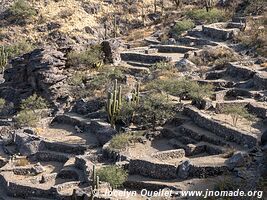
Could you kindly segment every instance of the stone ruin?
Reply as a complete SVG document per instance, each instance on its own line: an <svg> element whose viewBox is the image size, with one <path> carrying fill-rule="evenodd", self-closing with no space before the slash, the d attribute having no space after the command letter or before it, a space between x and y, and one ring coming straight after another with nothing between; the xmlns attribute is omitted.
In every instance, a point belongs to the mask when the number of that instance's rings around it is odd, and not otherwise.
<svg viewBox="0 0 267 200"><path fill-rule="evenodd" d="M95 102L80 102L78 107L69 112L60 113L52 117L48 128L41 134L30 128L26 128L8 132L5 136L1 134L0 175L0 183L7 196L28 199L32 198L63 199L89 199L91 193L93 165L100 166L106 163L113 163L127 169L129 173L128 180L124 183L124 187L133 190L139 190L143 188L154 190L168 188L175 191L200 189L206 187L213 188L216 183L223 180L227 177L239 183L245 180L251 188L255 188L264 167L264 149L267 144L266 134L267 130L266 122L267 106L266 101L267 79L267 72L255 64L246 66L237 62L230 62L221 69L209 69L205 74L205 78L198 78L198 82L202 84L213 84L216 88L215 96L208 109L199 109L191 105L183 105L179 115L163 126L154 131L148 131L132 146L122 151L111 148L109 141L117 132L106 121L106 116L101 114L94 114L102 108ZM34 91L39 91L41 95L58 105L67 99L63 86L66 77L64 73L65 63L65 58L62 52L50 49L39 49L16 59L12 62L13 67L5 71L5 83L0 85L0 96L11 100L24 98ZM136 48L131 48L120 52L121 63L128 67L130 75L141 76L143 70L149 73L151 65L161 61L178 63L183 59L189 59L191 55L197 55L204 47L213 48L223 45L235 36L240 28L235 21L223 24L214 24L191 30L172 45L161 44L156 37L144 39L148 46ZM253 132L246 129L237 128L216 117L224 107L229 105L242 105L259 118L260 128L253 128ZM56 130L65 130L64 134L48 137ZM110 186L103 182L99 188L110 190ZM118 61L117 56L109 54L109 60ZM98 196L94 199L113 199ZM1 126L1 131L5 128Z"/></svg>

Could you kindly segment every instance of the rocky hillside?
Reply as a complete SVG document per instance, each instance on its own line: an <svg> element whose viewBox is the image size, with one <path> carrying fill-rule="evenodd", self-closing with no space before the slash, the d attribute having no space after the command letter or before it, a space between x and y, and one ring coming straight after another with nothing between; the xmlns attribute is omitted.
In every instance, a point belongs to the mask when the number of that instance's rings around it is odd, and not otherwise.
<svg viewBox="0 0 267 200"><path fill-rule="evenodd" d="M241 199L262 199L266 198L267 162L267 58L266 4L265 0L211 1L153 1L44 0L40 1L6 0L0 11L0 198L7 200L24 199L52 200L95 199L115 200L125 198L131 193L130 199L168 199L173 200L181 197L181 191L231 191L242 190L247 196ZM189 199L199 199L199 197L185 196ZM169 194L163 197L161 191L165 191ZM211 194L210 199L217 198Z"/></svg>

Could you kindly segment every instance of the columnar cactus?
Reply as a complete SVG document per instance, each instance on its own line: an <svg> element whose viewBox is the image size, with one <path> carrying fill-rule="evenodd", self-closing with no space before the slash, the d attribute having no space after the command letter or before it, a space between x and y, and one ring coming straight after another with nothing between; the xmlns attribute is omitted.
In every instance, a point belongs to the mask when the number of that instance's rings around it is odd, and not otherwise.
<svg viewBox="0 0 267 200"><path fill-rule="evenodd" d="M157 0L154 0L154 13L158 12L157 11Z"/></svg>
<svg viewBox="0 0 267 200"><path fill-rule="evenodd" d="M8 63L8 53L6 51L4 46L1 46L0 51L0 66L2 70L2 73L4 73L5 67Z"/></svg>
<svg viewBox="0 0 267 200"><path fill-rule="evenodd" d="M205 6L208 13L212 8L214 4L214 1L212 0L205 0Z"/></svg>
<svg viewBox="0 0 267 200"><path fill-rule="evenodd" d="M160 4L161 2L161 15L164 15L164 0L161 0Z"/></svg>
<svg viewBox="0 0 267 200"><path fill-rule="evenodd" d="M112 127L114 128L115 126L116 119L121 108L122 104L122 87L120 86L118 91L117 78L114 82L114 85L113 92L109 92L108 95L107 110L108 114L108 118L110 122Z"/></svg>
<svg viewBox="0 0 267 200"><path fill-rule="evenodd" d="M117 20L115 13L114 16L114 38L118 37L117 36L118 31Z"/></svg>
<svg viewBox="0 0 267 200"><path fill-rule="evenodd" d="M140 83L138 82L135 89L134 90L133 94L132 95L132 102L134 102L137 106L139 104L140 100Z"/></svg>
<svg viewBox="0 0 267 200"><path fill-rule="evenodd" d="M93 167L93 176L92 174L93 184L92 185L94 190L100 189L99 188L99 176L97 176L96 172L96 168L94 164Z"/></svg>

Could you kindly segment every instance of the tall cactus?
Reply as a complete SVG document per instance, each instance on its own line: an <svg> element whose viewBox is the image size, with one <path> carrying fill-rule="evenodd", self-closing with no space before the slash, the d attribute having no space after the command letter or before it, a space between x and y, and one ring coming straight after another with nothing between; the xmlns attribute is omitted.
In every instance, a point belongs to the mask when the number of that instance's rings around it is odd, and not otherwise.
<svg viewBox="0 0 267 200"><path fill-rule="evenodd" d="M99 188L99 176L97 176L96 171L96 167L97 166L93 165L93 176L92 174L93 184L92 185L94 190L100 189Z"/></svg>
<svg viewBox="0 0 267 200"><path fill-rule="evenodd" d="M157 11L157 0L154 0L154 13L158 12Z"/></svg>
<svg viewBox="0 0 267 200"><path fill-rule="evenodd" d="M212 0L205 0L205 4L206 10L208 13L212 8L214 4L214 1Z"/></svg>
<svg viewBox="0 0 267 200"><path fill-rule="evenodd" d="M116 38L118 34L118 29L117 22L117 18L115 14L114 15L114 38Z"/></svg>
<svg viewBox="0 0 267 200"><path fill-rule="evenodd" d="M116 119L121 108L122 104L122 87L120 86L118 91L118 87L117 78L114 82L114 86L113 91L108 93L107 109L108 117L108 118L110 122L112 127L115 128L115 125Z"/></svg>
<svg viewBox="0 0 267 200"><path fill-rule="evenodd" d="M4 73L5 67L8 63L8 53L6 51L4 46L1 46L0 51L0 65L2 72L3 73Z"/></svg>
<svg viewBox="0 0 267 200"><path fill-rule="evenodd" d="M136 106L137 105L138 105L140 101L140 82L138 82L135 89L134 90L133 94L132 95L133 99L132 97L132 102L134 102Z"/></svg>

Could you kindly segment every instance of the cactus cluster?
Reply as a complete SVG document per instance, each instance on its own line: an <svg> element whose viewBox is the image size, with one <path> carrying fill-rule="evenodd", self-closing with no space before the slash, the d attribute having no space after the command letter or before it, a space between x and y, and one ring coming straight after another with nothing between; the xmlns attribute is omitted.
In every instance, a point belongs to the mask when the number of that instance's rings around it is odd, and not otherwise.
<svg viewBox="0 0 267 200"><path fill-rule="evenodd" d="M2 74L4 72L5 68L5 67L8 63L8 53L6 51L4 46L1 46L0 49L0 66L2 70Z"/></svg>
<svg viewBox="0 0 267 200"><path fill-rule="evenodd" d="M110 122L112 127L114 128L115 126L116 119L120 111L122 104L122 88L120 85L118 90L118 87L117 78L114 82L114 86L113 91L108 93L108 99L107 106L108 118Z"/></svg>

